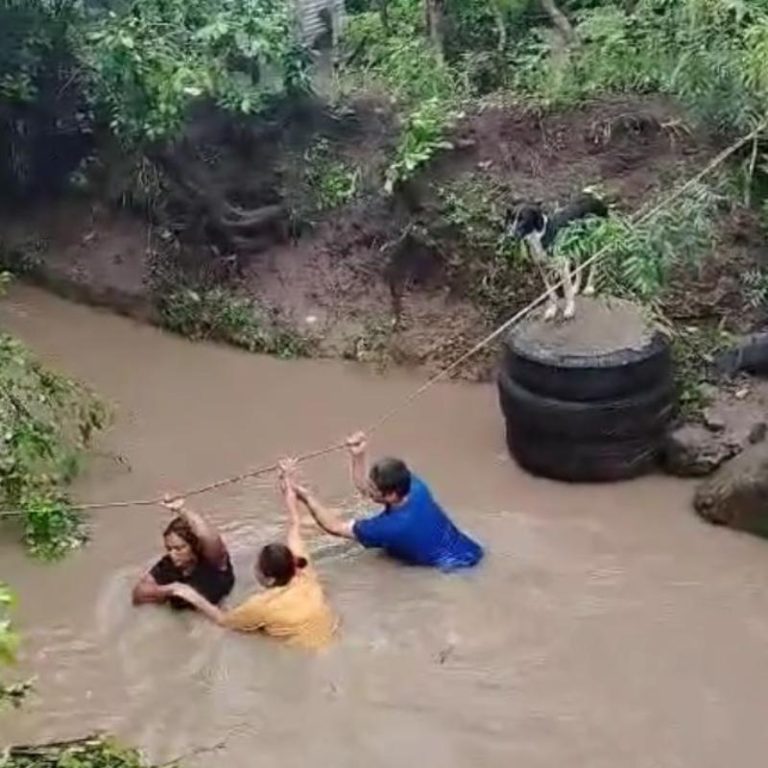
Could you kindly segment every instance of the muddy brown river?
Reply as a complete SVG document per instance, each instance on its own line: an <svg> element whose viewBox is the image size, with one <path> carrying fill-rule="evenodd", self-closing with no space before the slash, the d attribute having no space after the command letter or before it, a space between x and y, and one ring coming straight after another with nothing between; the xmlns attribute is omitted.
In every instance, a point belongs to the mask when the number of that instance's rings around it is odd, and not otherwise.
<svg viewBox="0 0 768 768"><path fill-rule="evenodd" d="M404 768L408 766L552 768L575 766L601 768L765 768L768 752L768 544L704 525L689 510L690 486L659 477L604 487L569 487L532 478L517 470L506 455L494 390L489 386L447 384L438 386L374 438L375 451L400 453L425 476L460 523L488 546L487 560L474 572L450 576L400 566L319 535L311 539L323 580L344 623L336 646L315 657L255 636L228 635L197 617L129 605L131 581L159 554L166 512L159 509L106 510L93 515L91 546L53 566L29 560L6 531L0 543L0 578L11 582L21 598L17 618L25 640L21 672L36 675L36 693L21 712L1 715L0 742L46 740L108 729L160 762L225 741L221 753L191 756L185 765ZM74 492L82 501L134 497L197 484L272 460L276 455L319 447L379 415L423 380L406 374L382 375L336 362L280 361L186 341L122 318L64 302L36 290L18 287L0 305L0 324L28 342L48 363L87 382L115 404L118 418ZM196 500L222 529L235 559L238 596L252 587L250 569L257 547L281 534L281 515L271 485L255 480ZM332 455L305 467L322 496L347 506L352 500L343 456Z"/></svg>

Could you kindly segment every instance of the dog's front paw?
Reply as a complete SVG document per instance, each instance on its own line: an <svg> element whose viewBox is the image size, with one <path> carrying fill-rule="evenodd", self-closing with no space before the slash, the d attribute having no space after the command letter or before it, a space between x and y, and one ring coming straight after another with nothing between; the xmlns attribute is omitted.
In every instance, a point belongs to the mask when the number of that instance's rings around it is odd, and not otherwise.
<svg viewBox="0 0 768 768"><path fill-rule="evenodd" d="M570 303L564 308L563 314L563 318L566 320L574 319L573 318L575 315L575 303Z"/></svg>
<svg viewBox="0 0 768 768"><path fill-rule="evenodd" d="M543 317L545 321L551 321L555 319L558 313L558 308L557 304L549 304L546 309L544 313Z"/></svg>
<svg viewBox="0 0 768 768"><path fill-rule="evenodd" d="M586 297L591 297L595 295L596 291L595 287L592 285L588 285L583 288L582 295Z"/></svg>

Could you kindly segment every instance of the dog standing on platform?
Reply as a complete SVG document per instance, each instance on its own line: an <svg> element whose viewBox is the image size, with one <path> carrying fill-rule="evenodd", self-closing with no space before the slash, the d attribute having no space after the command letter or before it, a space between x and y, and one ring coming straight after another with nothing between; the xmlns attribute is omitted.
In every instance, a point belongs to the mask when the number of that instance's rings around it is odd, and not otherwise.
<svg viewBox="0 0 768 768"><path fill-rule="evenodd" d="M554 247L558 234L571 223L593 217L606 218L609 210L600 199L590 194L583 194L563 208L548 216L541 205L528 203L519 206L514 210L508 208L505 219L505 231L507 236L524 242L533 261L541 272L547 295L547 305L544 315L545 320L556 319L559 310L557 292L551 281L551 275L562 282L564 300L563 319L571 319L575 313L575 297L580 293L586 296L593 295L595 291L596 261L591 266L583 291L581 291L581 272L577 270L579 264L572 264L569 258L555 256Z"/></svg>

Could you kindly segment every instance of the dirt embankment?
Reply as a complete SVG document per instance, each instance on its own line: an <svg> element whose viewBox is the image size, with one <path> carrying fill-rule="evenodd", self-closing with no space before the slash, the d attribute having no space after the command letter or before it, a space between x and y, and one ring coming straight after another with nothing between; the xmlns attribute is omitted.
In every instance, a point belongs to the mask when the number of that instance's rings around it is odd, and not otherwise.
<svg viewBox="0 0 768 768"><path fill-rule="evenodd" d="M442 227L441 191L461 178L495 190L500 233L503 200L562 202L589 185L597 185L629 212L702 166L715 148L688 131L678 110L664 100L645 100L603 102L556 114L537 114L513 105L490 104L466 117L456 132L456 149L445 153L402 194L388 200L380 194L381 173L395 141L392 116L378 104L362 104L345 114L323 112L258 130L203 122L188 134L177 153L179 167L191 168L196 188L211 191L233 211L266 211L272 218L263 225L221 232L206 202L169 187L162 218L150 223L145 215L83 197L14 215L1 223L4 253L28 260L32 276L78 300L101 304L144 319L155 318L152 289L158 258L173 259L198 280L230 282L238 291L252 296L299 330L317 335L321 354L437 366L488 329L506 306L489 313L475 289L490 267L477 261L454 227ZM745 313L739 274L764 256L752 222L724 226L718 258L674 288L686 299L678 303L679 315L692 320L725 313L744 325L752 320ZM320 135L346 168L356 168L358 196L353 202L325 213L312 206L317 180L308 179L307 168ZM539 291L538 281L530 275L507 288L510 314ZM431 232L429 238L401 237L409 225ZM464 373L479 378L490 369L486 359Z"/></svg>

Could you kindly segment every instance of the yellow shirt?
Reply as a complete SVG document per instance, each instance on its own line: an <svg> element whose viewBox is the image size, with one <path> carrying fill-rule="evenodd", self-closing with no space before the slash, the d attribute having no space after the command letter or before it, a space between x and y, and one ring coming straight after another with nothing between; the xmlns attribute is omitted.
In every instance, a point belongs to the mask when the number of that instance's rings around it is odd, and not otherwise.
<svg viewBox="0 0 768 768"><path fill-rule="evenodd" d="M249 597L240 605L225 614L224 625L232 629L247 632L261 631L271 636L285 640L291 644L314 649L328 645L338 627L338 620L328 604L314 569L309 566L297 573L287 586L275 587Z"/></svg>

